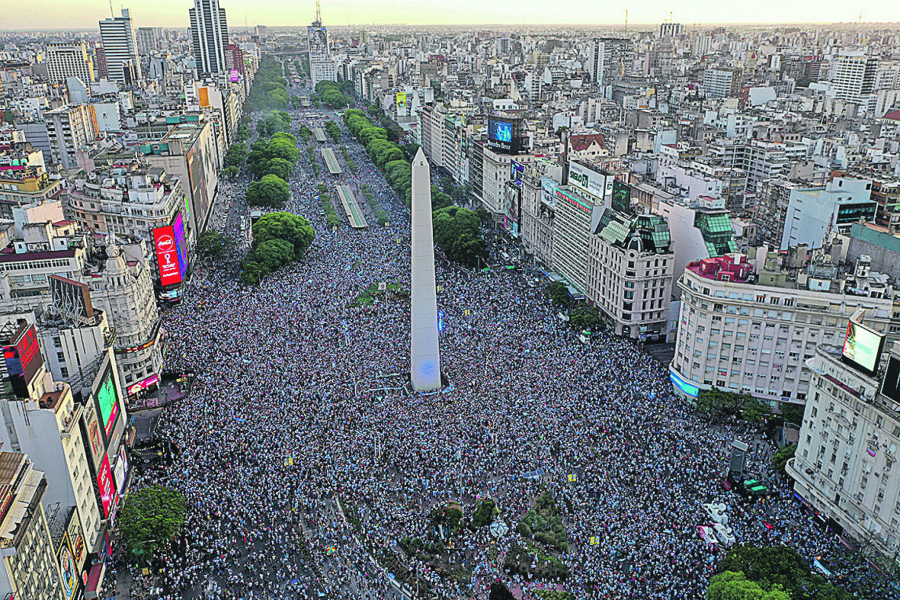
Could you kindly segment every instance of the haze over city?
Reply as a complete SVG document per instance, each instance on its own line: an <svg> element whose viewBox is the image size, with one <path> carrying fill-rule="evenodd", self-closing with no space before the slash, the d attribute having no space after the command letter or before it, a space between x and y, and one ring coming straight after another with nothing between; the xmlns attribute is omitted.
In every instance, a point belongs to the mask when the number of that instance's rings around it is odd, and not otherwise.
<svg viewBox="0 0 900 600"><path fill-rule="evenodd" d="M450 3L434 0L339 0L323 2L323 18L332 26L352 24L465 25L469 24L532 25L573 24L578 25L622 25L625 20L625 10L629 11L629 21L635 25L653 24L669 18L671 12L675 20L686 25L728 23L856 23L861 17L864 23L890 22L899 20L895 3L883 0L862 5L835 0L811 3L770 0L748 3L695 0L672 2L653 0L631 3L592 3L575 0L548 2L541 0L497 0L490 2L466 0ZM11 10L14 4L7 0L10 10L5 10L0 29L77 29L93 27L96 20L110 15L109 3L103 0L37 0L28 4L28 10ZM269 0L237 0L228 6L233 28L242 28L246 16L250 26L262 23L274 26L300 26L313 18L315 10L308 2ZM184 4L181 0L162 0L151 2L143 0L128 4L135 18L148 25L167 27L186 27ZM114 2L116 12L121 4Z"/></svg>
<svg viewBox="0 0 900 600"><path fill-rule="evenodd" d="M900 26L894 3L701 2L618 4L537 0L379 1L169 0L5 2L0 45L0 600L900 600L900 235Z"/></svg>

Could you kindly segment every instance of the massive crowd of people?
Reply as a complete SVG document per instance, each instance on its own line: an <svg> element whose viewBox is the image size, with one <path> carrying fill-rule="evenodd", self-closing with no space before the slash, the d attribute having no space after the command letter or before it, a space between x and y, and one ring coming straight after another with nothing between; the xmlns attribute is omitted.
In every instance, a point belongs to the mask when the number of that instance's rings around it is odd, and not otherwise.
<svg viewBox="0 0 900 600"><path fill-rule="evenodd" d="M785 488L764 504L744 505L721 485L736 427L711 428L673 394L666 370L631 341L603 334L586 344L556 314L527 269L471 272L439 259L437 273L442 362L449 386L439 393L422 395L408 391L409 304L403 295L387 294L372 305L357 305L353 299L374 282L409 284L409 215L346 129L344 143L360 169L340 176L341 183L368 184L391 217L390 227L352 231L345 222L333 232L320 214L317 183L335 183L327 172L314 180L305 152L292 182L292 211L309 218L317 235L304 260L271 275L257 287L240 286L232 269L214 267L198 270L181 305L165 314L168 370L192 370L198 377L188 397L166 409L157 432L180 447L180 457L162 480L188 497L189 515L184 534L167 554L158 584L164 598L385 598L398 596L389 574L376 563L387 555L422 574L422 582L444 598L486 598L491 582L503 581L522 597L541 587L570 590L578 598L662 600L703 598L717 559L697 536L696 526L705 522L702 503L725 502L738 542L789 545L808 557L829 554L835 543L803 516ZM502 559L512 545L527 543L515 527L544 489L554 494L570 545L559 557L571 570L566 581L531 581L504 573ZM496 540L487 531L463 529L440 559L424 564L397 547L401 537L436 538L428 518L432 507L458 501L468 512L484 496L494 499L508 531ZM768 442L757 442L749 460L749 472L762 473L772 452ZM292 112L294 128L322 124L321 111ZM439 573L441 561L453 565Z"/></svg>

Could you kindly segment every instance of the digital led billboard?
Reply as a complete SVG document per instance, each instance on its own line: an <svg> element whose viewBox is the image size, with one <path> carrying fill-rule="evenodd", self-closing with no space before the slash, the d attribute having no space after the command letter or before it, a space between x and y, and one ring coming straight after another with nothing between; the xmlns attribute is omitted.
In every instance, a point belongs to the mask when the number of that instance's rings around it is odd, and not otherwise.
<svg viewBox="0 0 900 600"><path fill-rule="evenodd" d="M632 214L630 198L631 194L631 189L629 185L616 179L613 179L612 184L612 191L611 208L619 213Z"/></svg>
<svg viewBox="0 0 900 600"><path fill-rule="evenodd" d="M501 153L510 154L518 154L520 147L520 121L513 119L495 118L488 118L488 138L486 143L488 147Z"/></svg>
<svg viewBox="0 0 900 600"><path fill-rule="evenodd" d="M160 276L160 283L163 287L168 285L181 283L182 279L173 226L166 226L154 229L153 234Z"/></svg>
<svg viewBox="0 0 900 600"><path fill-rule="evenodd" d="M854 321L850 321L842 351L842 359L871 374L875 373L884 344L884 336Z"/></svg>
<svg viewBox="0 0 900 600"><path fill-rule="evenodd" d="M505 142L512 143L512 124L508 122L495 120L489 120L489 135L490 139L501 142Z"/></svg>
<svg viewBox="0 0 900 600"><path fill-rule="evenodd" d="M108 458L105 454L97 475L97 483L104 514L104 518L109 517L111 509L115 500L116 489L109 463Z"/></svg>
<svg viewBox="0 0 900 600"><path fill-rule="evenodd" d="M119 404L113 379L113 372L110 370L107 374L100 388L97 392L97 399L100 409L102 422L108 439L114 425L119 409Z"/></svg>
<svg viewBox="0 0 900 600"><path fill-rule="evenodd" d="M521 190L510 182L506 186L506 196L504 208L504 228L515 237L519 236L520 216L520 196Z"/></svg>
<svg viewBox="0 0 900 600"><path fill-rule="evenodd" d="M173 225L173 229L175 240L176 250L179 266L179 273L183 281L186 273L188 261L187 250L185 240L183 219L181 212L179 212Z"/></svg>
<svg viewBox="0 0 900 600"><path fill-rule="evenodd" d="M881 391L883 395L895 402L900 403L900 360L893 356L889 356Z"/></svg>

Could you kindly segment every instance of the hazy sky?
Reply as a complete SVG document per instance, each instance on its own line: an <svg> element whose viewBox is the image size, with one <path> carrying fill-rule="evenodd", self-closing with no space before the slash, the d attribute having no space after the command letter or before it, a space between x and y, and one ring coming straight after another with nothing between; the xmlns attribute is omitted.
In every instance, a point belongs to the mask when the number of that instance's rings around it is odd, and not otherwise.
<svg viewBox="0 0 900 600"><path fill-rule="evenodd" d="M668 18L670 11L674 11L674 20L687 25L703 23L725 23L856 22L862 9L863 22L900 21L900 9L896 0L875 0L860 4L839 0L798 1L768 0L737 1L733 0L643 0L631 3L612 3L594 0L322 0L323 21L328 26L374 23L439 24L485 24L556 23L601 24L623 23L627 7L630 23L658 23ZM97 21L110 15L109 0L0 0L0 29L97 28ZM230 28L242 29L246 21L249 25L302 25L311 21L315 12L315 0L222 0ZM189 0L113 0L117 15L121 7L130 8L136 26L188 27Z"/></svg>

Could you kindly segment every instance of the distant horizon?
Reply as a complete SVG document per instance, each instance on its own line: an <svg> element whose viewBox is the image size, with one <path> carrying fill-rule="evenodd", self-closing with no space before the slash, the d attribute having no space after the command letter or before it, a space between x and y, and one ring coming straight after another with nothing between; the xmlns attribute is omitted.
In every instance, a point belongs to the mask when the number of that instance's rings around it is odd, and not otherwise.
<svg viewBox="0 0 900 600"><path fill-rule="evenodd" d="M834 0L820 0L816 5L818 20L808 21L809 5L782 2L778 0L759 0L749 4L709 3L704 0L683 0L675 5L661 0L646 0L638 5L618 4L586 5L580 0L560 0L551 4L541 0L495 0L488 4L480 0L457 0L451 4L430 0L323 0L322 20L326 27L336 28L355 27L541 27L624 28L628 10L628 28L655 28L670 19L689 28L724 26L859 26L863 27L900 26L896 4L881 0L869 3L862 8ZM3 33L30 32L99 31L98 21L110 17L110 0L35 0L23 11L5 11ZM259 25L292 21L297 24L272 26L280 28L303 28L314 20L316 3L312 0L285 2L278 0L220 0L220 6L225 9L230 30L239 31ZM134 27L189 28L188 11L194 0L119 0L114 7L117 16L122 8L130 9ZM458 22L463 14L468 22Z"/></svg>

